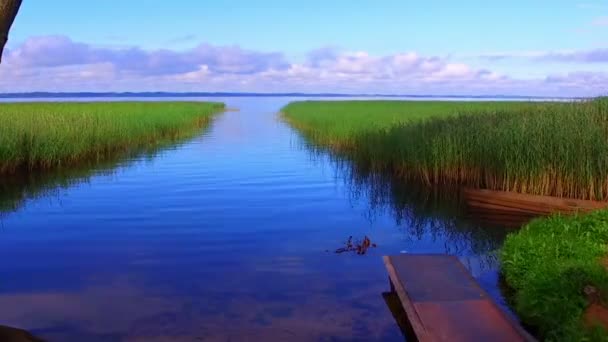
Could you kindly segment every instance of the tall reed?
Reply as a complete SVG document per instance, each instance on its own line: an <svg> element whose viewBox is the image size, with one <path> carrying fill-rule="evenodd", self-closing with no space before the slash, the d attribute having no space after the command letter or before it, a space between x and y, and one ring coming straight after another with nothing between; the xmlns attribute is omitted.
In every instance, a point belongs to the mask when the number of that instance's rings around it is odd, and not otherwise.
<svg viewBox="0 0 608 342"><path fill-rule="evenodd" d="M210 121L213 114L222 110L225 105L217 103L176 102L100 102L94 103L8 103L0 104L0 174L10 174L57 168L78 164L84 161L103 160L118 152L155 145L164 140L177 138L192 133Z"/></svg>
<svg viewBox="0 0 608 342"><path fill-rule="evenodd" d="M284 108L285 117L315 143L327 146L346 154L356 162L369 164L374 170L389 172L428 184L449 185L457 184L474 187L553 196L600 200L608 200L608 99L598 99L591 101L564 103L499 103L477 102L465 104L452 102L439 103L427 102L360 102L355 104L360 107L353 111L354 103L294 103Z"/></svg>

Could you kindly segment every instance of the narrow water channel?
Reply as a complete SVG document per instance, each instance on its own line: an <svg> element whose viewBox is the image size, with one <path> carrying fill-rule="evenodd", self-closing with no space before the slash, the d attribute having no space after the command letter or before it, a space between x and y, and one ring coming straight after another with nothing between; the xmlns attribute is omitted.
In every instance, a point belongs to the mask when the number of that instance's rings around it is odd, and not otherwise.
<svg viewBox="0 0 608 342"><path fill-rule="evenodd" d="M381 255L397 253L448 253L460 256L478 280L499 302L503 301L497 286L496 261L492 253L506 233L498 228L481 228L457 218L458 214L428 204L410 187L379 180L307 147L295 131L277 118L279 109L294 98L215 98L240 111L224 113L198 137L171 147L57 179L29 181L0 188L0 281L0 324L24 328L51 341L145 341L240 340L399 341L404 339L381 294L389 289ZM363 255L333 253L351 236L362 239L366 234L378 247Z"/></svg>

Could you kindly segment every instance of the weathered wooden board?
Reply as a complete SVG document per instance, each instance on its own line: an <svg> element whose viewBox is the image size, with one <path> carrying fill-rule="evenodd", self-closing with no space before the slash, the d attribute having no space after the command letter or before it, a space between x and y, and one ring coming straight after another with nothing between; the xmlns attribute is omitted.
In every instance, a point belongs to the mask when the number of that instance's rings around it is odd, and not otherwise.
<svg viewBox="0 0 608 342"><path fill-rule="evenodd" d="M477 283L458 259L452 256L435 254L425 255L402 254L394 256L385 256L384 261L390 278L392 290L398 295L413 331L418 341L510 341L534 341L534 339L513 320L503 312Z"/></svg>
<svg viewBox="0 0 608 342"><path fill-rule="evenodd" d="M521 226L536 217L545 216L556 213L569 214L573 214L579 212L587 212L608 207L608 202L604 202L553 197L549 196L541 196L499 191L466 188L462 190L464 200L467 206L467 211L469 215L473 220L506 226Z"/></svg>
<svg viewBox="0 0 608 342"><path fill-rule="evenodd" d="M465 188L463 192L465 200L469 206L479 208L484 208L492 210L500 210L512 212L517 212L542 215L546 215L557 212L568 213L583 211L589 211L608 207L608 202L604 202L553 197L523 194L519 193Z"/></svg>

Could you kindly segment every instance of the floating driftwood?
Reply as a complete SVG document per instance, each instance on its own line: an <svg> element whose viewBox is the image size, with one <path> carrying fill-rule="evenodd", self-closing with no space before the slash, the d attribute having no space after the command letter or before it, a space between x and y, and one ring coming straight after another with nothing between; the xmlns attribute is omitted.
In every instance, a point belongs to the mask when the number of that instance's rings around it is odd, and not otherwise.
<svg viewBox="0 0 608 342"><path fill-rule="evenodd" d="M378 246L369 239L366 235L363 240L353 242L353 238L351 235L345 243L345 247L340 248L335 251L335 253L354 252L359 255L363 255L367 253L367 251L370 247L374 248Z"/></svg>
<svg viewBox="0 0 608 342"><path fill-rule="evenodd" d="M535 217L549 215L554 213L573 214L579 212L587 212L608 207L608 202L604 202L545 196L533 195L510 192L465 188L463 191L463 197L465 201L469 212L475 219L492 222L503 223L507 225L515 225L518 223L524 223Z"/></svg>

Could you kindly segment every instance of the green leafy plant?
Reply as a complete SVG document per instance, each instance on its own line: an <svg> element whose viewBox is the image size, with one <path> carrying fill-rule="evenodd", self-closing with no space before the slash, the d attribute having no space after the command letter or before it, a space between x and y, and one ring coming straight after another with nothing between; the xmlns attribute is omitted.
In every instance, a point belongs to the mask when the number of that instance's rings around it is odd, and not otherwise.
<svg viewBox="0 0 608 342"><path fill-rule="evenodd" d="M522 320L538 330L539 334L549 340L561 341L602 340L608 339L608 335L604 329L590 329L584 325L583 314L589 303L584 292L585 287L590 286L597 289L603 303L608 297L608 273L600 261L608 252L608 211L602 210L593 213L570 216L555 216L537 219L531 222L519 231L508 236L501 251L502 270L507 285L512 288L514 294L512 300L514 308Z"/></svg>

